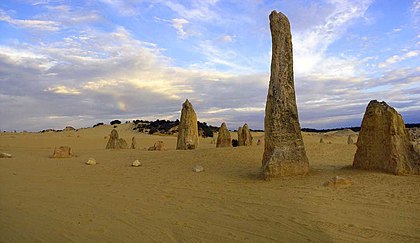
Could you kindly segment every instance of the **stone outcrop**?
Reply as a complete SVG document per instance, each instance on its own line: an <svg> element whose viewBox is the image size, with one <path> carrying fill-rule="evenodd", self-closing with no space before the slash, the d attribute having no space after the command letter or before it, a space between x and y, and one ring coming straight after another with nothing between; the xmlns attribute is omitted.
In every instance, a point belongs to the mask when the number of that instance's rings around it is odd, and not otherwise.
<svg viewBox="0 0 420 243"><path fill-rule="evenodd" d="M347 178L339 176L336 176L323 183L323 186L328 187L345 186L349 186L353 184L351 178Z"/></svg>
<svg viewBox="0 0 420 243"><path fill-rule="evenodd" d="M142 164L139 160L135 160L132 164L131 166L133 167L137 167L142 166Z"/></svg>
<svg viewBox="0 0 420 243"><path fill-rule="evenodd" d="M250 146L252 145L252 141L253 139L249 128L246 122L243 127L239 127L238 130L238 146Z"/></svg>
<svg viewBox="0 0 420 243"><path fill-rule="evenodd" d="M128 148L128 144L127 143L123 138L119 138L118 132L114 129L113 129L110 134L108 142L106 146L106 149L126 149Z"/></svg>
<svg viewBox="0 0 420 243"><path fill-rule="evenodd" d="M8 153L1 152L0 154L0 158L12 158L12 155Z"/></svg>
<svg viewBox="0 0 420 243"><path fill-rule="evenodd" d="M136 149L137 147L137 143L135 137L132 137L131 148L132 149Z"/></svg>
<svg viewBox="0 0 420 243"><path fill-rule="evenodd" d="M89 158L87 162L84 164L89 165L96 165L97 163L95 159L93 158Z"/></svg>
<svg viewBox="0 0 420 243"><path fill-rule="evenodd" d="M157 141L153 146L148 148L148 151L165 151L166 149L164 145L164 142L162 141Z"/></svg>
<svg viewBox="0 0 420 243"><path fill-rule="evenodd" d="M242 129L242 136L243 142L243 146L250 146L252 145L252 141L253 139L249 128L247 124L245 123Z"/></svg>
<svg viewBox="0 0 420 243"><path fill-rule="evenodd" d="M410 135L410 139L413 141L420 141L420 128L418 127L414 127L416 128L412 128L408 129L408 131Z"/></svg>
<svg viewBox="0 0 420 243"><path fill-rule="evenodd" d="M61 146L59 147L55 147L52 157L53 158L69 158L73 157L72 151L70 147L66 146Z"/></svg>
<svg viewBox="0 0 420 243"><path fill-rule="evenodd" d="M177 140L177 145L176 150L183 150L194 149L198 147L198 128L197 117L192 105L187 99L183 104L182 107L181 115Z"/></svg>
<svg viewBox="0 0 420 243"><path fill-rule="evenodd" d="M420 174L420 155L416 153L411 142L403 120L401 115L393 108L384 102L379 102L373 99L367 106L363 119L357 142L357 149L353 163L353 168L357 168L371 170L378 170L398 175L405 174Z"/></svg>
<svg viewBox="0 0 420 243"><path fill-rule="evenodd" d="M239 127L237 132L238 140L237 139L238 143L238 146L244 146L243 131L243 127Z"/></svg>
<svg viewBox="0 0 420 243"><path fill-rule="evenodd" d="M204 171L204 167L200 165L196 165L192 168L193 172L198 172L196 173L203 172Z"/></svg>
<svg viewBox="0 0 420 243"><path fill-rule="evenodd" d="M265 140L264 152L262 162L262 174L265 179L276 176L300 175L309 173L309 164L301 134L294 87L293 66L292 39L289 20L284 14L273 11L270 15L270 26L272 38L272 50L271 73L266 105L264 126Z"/></svg>
<svg viewBox="0 0 420 243"><path fill-rule="evenodd" d="M351 135L349 135L347 140L347 144L352 145L354 144L354 142Z"/></svg>
<svg viewBox="0 0 420 243"><path fill-rule="evenodd" d="M225 123L223 122L219 130L216 144L216 148L221 147L232 147L231 135Z"/></svg>

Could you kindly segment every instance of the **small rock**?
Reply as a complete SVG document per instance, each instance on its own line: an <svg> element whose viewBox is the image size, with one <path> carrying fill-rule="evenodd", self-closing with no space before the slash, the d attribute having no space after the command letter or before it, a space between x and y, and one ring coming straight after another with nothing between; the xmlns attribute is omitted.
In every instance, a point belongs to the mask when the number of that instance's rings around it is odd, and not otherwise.
<svg viewBox="0 0 420 243"><path fill-rule="evenodd" d="M66 146L61 146L59 147L55 147L54 152L52 158L69 158L73 157L72 151L70 147Z"/></svg>
<svg viewBox="0 0 420 243"><path fill-rule="evenodd" d="M132 164L133 167L137 167L142 166L142 164L139 160L135 160Z"/></svg>
<svg viewBox="0 0 420 243"><path fill-rule="evenodd" d="M197 166L194 166L192 170L194 171L192 172L197 172L197 173L201 172L205 171L204 170L203 166L199 165L195 165Z"/></svg>
<svg viewBox="0 0 420 243"><path fill-rule="evenodd" d="M91 158L89 158L89 160L85 163L88 165L96 165L97 163L95 159Z"/></svg>
<svg viewBox="0 0 420 243"><path fill-rule="evenodd" d="M154 145L154 146L148 148L148 151L165 151L166 149L164 144L163 141L157 141Z"/></svg>
<svg viewBox="0 0 420 243"><path fill-rule="evenodd" d="M322 185L326 187L335 186L349 186L353 184L351 179L350 178L346 178L338 176L336 176L323 183Z"/></svg>
<svg viewBox="0 0 420 243"><path fill-rule="evenodd" d="M2 153L4 152L0 153L0 158L12 158L12 155L7 153Z"/></svg>

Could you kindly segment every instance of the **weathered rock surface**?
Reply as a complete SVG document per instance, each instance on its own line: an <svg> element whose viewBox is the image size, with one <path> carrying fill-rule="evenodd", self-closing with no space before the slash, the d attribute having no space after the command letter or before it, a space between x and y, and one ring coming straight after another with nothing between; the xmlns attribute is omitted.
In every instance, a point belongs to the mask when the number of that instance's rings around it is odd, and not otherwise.
<svg viewBox="0 0 420 243"><path fill-rule="evenodd" d="M70 147L66 146L61 146L59 147L55 147L52 157L53 158L69 158L73 157L72 151Z"/></svg>
<svg viewBox="0 0 420 243"><path fill-rule="evenodd" d="M349 135L347 140L347 144L352 145L354 144L354 142L351 135Z"/></svg>
<svg viewBox="0 0 420 243"><path fill-rule="evenodd" d="M357 142L357 148L352 167L357 168L371 170L378 170L391 173L398 175L405 174L420 174L420 155L416 153L411 142L403 120L401 115L393 108L384 102L379 102L373 99L368 105L365 112Z"/></svg>
<svg viewBox="0 0 420 243"><path fill-rule="evenodd" d="M183 104L183 108L182 108L178 134L177 141L177 145L176 150L183 150L194 149L198 147L198 130L197 117L192 105L187 99Z"/></svg>
<svg viewBox="0 0 420 243"><path fill-rule="evenodd" d="M132 137L131 148L132 149L136 149L137 148L137 144L136 139L135 137Z"/></svg>
<svg viewBox="0 0 420 243"><path fill-rule="evenodd" d="M192 172L198 172L196 173L200 172L203 172L204 171L204 167L200 165L195 165L197 166L194 166L192 170L194 171Z"/></svg>
<svg viewBox="0 0 420 243"><path fill-rule="evenodd" d="M342 186L349 186L353 184L351 178L346 178L338 176L336 176L323 183L323 186L327 187Z"/></svg>
<svg viewBox="0 0 420 243"><path fill-rule="evenodd" d="M88 165L96 165L97 163L95 159L93 158L89 158L87 162L85 163Z"/></svg>
<svg viewBox="0 0 420 243"><path fill-rule="evenodd" d="M163 141L157 141L153 146L148 148L148 151L165 151L166 149Z"/></svg>
<svg viewBox="0 0 420 243"><path fill-rule="evenodd" d="M245 123L243 127L239 127L238 130L238 146L250 146L252 145L252 141L253 139L249 128L247 124Z"/></svg>
<svg viewBox="0 0 420 243"><path fill-rule="evenodd" d="M238 140L237 140L238 142L238 146L244 146L243 130L243 127L239 127L237 132Z"/></svg>
<svg viewBox="0 0 420 243"><path fill-rule="evenodd" d="M216 147L232 147L231 135L225 123L223 122L219 130L216 145Z"/></svg>
<svg viewBox="0 0 420 243"><path fill-rule="evenodd" d="M243 146L251 146L253 141L253 139L249 128L247 124L245 123L243 127L242 128L242 132Z"/></svg>
<svg viewBox="0 0 420 243"><path fill-rule="evenodd" d="M133 167L137 167L142 166L142 164L139 160L135 160L132 164Z"/></svg>
<svg viewBox="0 0 420 243"><path fill-rule="evenodd" d="M1 152L0 154L0 158L12 158L12 155L8 153Z"/></svg>
<svg viewBox="0 0 420 243"><path fill-rule="evenodd" d="M282 176L308 174L309 168L309 163L306 154L302 138L298 116L294 86L293 67L292 39L289 20L284 14L273 11L270 15L270 26L272 38L272 52L271 73L266 105L264 126L265 134L265 144L262 162L262 172L265 179L276 176Z"/></svg>
<svg viewBox="0 0 420 243"><path fill-rule="evenodd" d="M106 146L106 149L126 149L128 148L128 144L127 143L123 138L119 138L118 132L114 129L111 132L108 142Z"/></svg>
<svg viewBox="0 0 420 243"><path fill-rule="evenodd" d="M420 128L418 127L414 127L416 128L412 128L408 129L408 131L410 135L411 140L414 141L420 141Z"/></svg>

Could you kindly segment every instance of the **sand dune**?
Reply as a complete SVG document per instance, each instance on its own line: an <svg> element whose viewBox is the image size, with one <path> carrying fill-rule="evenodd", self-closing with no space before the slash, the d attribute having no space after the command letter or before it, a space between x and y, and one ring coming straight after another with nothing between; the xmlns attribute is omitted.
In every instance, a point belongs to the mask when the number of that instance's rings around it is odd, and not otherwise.
<svg viewBox="0 0 420 243"><path fill-rule="evenodd" d="M113 127L107 126L56 133L2 133L0 137L0 152L12 153L13 158L0 160L0 242L32 242L36 241L61 242L148 242L152 241L165 242L228 242L237 241L260 242L282 241L297 242L305 241L328 242L420 242L420 176L396 176L388 174L347 169L351 163L357 146L347 144L347 135L330 134L331 144L319 144L320 134L304 132L303 137L311 168L310 175L281 178L266 182L258 178L263 150L263 146L227 148L215 148L210 138L200 139L199 149L191 151L176 151L176 136L162 136L142 134L132 131L129 123L117 127L120 136L130 142L132 135L136 137L138 150L105 150L106 137ZM353 185L346 187L323 187L322 183L337 175L352 178ZM62 145L70 146L77 157L67 159L51 159L54 147ZM146 151L158 140L163 140L168 151ZM199 173L191 172L194 165L202 165L206 171ZM91 156L100 164L89 166L84 164ZM129 165L137 158L144 165L134 168ZM263 133L253 133L254 138L263 138Z"/></svg>

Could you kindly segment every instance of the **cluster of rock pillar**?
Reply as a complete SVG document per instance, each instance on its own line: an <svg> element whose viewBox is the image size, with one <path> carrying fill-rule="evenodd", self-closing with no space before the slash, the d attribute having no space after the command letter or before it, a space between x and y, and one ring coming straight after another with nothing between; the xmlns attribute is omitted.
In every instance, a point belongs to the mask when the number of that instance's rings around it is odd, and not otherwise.
<svg viewBox="0 0 420 243"><path fill-rule="evenodd" d="M264 180L277 176L302 175L309 173L309 163L305 150L299 122L294 85L292 38L289 20L284 14L274 11L269 15L272 40L272 49L271 72L266 104L264 123L265 143L261 169ZM420 156L415 150L409 139L408 133L401 115L393 108L384 102L372 100L366 108L357 142L357 149L353 163L354 168L373 170L379 170L395 174L420 174ZM197 117L192 105L187 99L182 106L176 150L182 150L197 149L199 140ZM218 135L216 147L232 147L231 135L225 123L221 123ZM252 137L248 125L238 128L238 146L252 146ZM118 137L117 131L113 129L105 149L128 148L127 144L124 139ZM353 144L352 136L348 136L347 144ZM137 147L133 137L131 148Z"/></svg>

